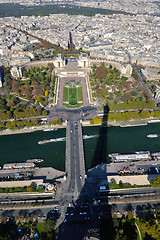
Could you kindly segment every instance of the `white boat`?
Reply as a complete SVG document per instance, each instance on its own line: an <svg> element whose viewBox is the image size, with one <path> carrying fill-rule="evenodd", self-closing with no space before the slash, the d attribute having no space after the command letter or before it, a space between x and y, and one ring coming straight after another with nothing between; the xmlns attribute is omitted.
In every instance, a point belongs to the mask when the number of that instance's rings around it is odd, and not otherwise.
<svg viewBox="0 0 160 240"><path fill-rule="evenodd" d="M38 144L43 144L53 142L57 142L57 139L51 139L47 140L43 140L38 142Z"/></svg>
<svg viewBox="0 0 160 240"><path fill-rule="evenodd" d="M59 129L56 128L49 128L47 129L42 130L44 131L55 131Z"/></svg>
<svg viewBox="0 0 160 240"><path fill-rule="evenodd" d="M156 134L148 134L147 137L150 138L157 138L159 136Z"/></svg>
<svg viewBox="0 0 160 240"><path fill-rule="evenodd" d="M42 159L29 159L25 162L29 162L38 163L45 161Z"/></svg>
<svg viewBox="0 0 160 240"><path fill-rule="evenodd" d="M88 139L88 135L83 135L83 139Z"/></svg>

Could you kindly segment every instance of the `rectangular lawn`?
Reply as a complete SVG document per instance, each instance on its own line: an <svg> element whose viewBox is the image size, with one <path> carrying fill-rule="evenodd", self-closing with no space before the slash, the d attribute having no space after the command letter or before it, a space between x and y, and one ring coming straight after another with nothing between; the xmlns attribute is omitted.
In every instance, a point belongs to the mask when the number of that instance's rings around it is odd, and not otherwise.
<svg viewBox="0 0 160 240"><path fill-rule="evenodd" d="M78 87L78 101L83 101L83 96L82 87Z"/></svg>
<svg viewBox="0 0 160 240"><path fill-rule="evenodd" d="M63 100L64 102L68 102L68 88L64 87L63 94Z"/></svg>
<svg viewBox="0 0 160 240"><path fill-rule="evenodd" d="M72 87L74 88L69 88L69 104L72 105L76 105L77 103L77 88L76 88Z"/></svg>

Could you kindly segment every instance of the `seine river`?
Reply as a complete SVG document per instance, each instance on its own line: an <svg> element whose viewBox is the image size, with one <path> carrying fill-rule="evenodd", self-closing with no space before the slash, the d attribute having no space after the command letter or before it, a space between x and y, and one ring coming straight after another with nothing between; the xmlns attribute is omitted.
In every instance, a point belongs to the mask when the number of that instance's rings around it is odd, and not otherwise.
<svg viewBox="0 0 160 240"><path fill-rule="evenodd" d="M65 129L59 129L56 131L45 132L43 131L39 131L31 133L10 135L4 136L0 136L0 164L2 167L4 163L15 162L22 162L28 159L33 158L41 158L45 161L39 164L39 166L44 167L50 166L60 170L64 170L65 164L65 149L66 143L65 139L66 131ZM148 150L152 153L153 152L160 151L160 123L153 124L149 124L145 126L129 127L121 128L123 127L109 127L105 130L99 126L87 127L83 127L83 135L86 135L90 137L84 140L85 156L86 164L86 168L90 168L92 166L92 162L96 154L94 150L101 146L97 143L101 140L101 136L103 133L103 138L102 142L106 141L104 145L105 147L106 157L107 159L108 154L116 152L123 153L128 153L138 151ZM56 138L59 140L56 142L48 143L40 145L39 146L38 141L51 138ZM147 138L147 134L151 133L155 133L159 135L157 138Z"/></svg>

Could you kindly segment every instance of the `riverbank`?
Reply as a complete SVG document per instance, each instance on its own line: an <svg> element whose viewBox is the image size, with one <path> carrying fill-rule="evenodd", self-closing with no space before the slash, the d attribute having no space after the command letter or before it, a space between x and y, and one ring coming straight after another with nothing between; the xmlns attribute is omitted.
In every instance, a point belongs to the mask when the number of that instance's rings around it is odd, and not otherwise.
<svg viewBox="0 0 160 240"><path fill-rule="evenodd" d="M58 125L51 126L45 125L39 127L25 128L17 130L13 130L15 131L7 129L0 132L0 136L7 135L21 134L25 133L29 133L39 131L43 131L44 129L59 128L66 128L66 124L65 123L60 126Z"/></svg>
<svg viewBox="0 0 160 240"><path fill-rule="evenodd" d="M39 127L25 128L19 130L15 130L13 131L8 129L0 132L0 136L7 135L19 134L35 132L36 131L43 131L44 129L57 128L66 128L66 123L64 123L60 126L61 125L56 125L52 126L44 125ZM160 119L156 118L158 119L149 118L149 119L136 120L132 120L125 122L108 122L107 124L108 128L109 126L113 126L118 127L116 126L122 127L126 127L143 126L148 125L148 123L156 123L160 122ZM84 121L86 122L82 122L82 126L101 126L101 124L90 124L90 121Z"/></svg>
<svg viewBox="0 0 160 240"><path fill-rule="evenodd" d="M160 122L160 119L156 118L158 119L149 118L149 119L136 120L132 120L124 122L109 122L105 125L109 126L113 126L118 127L116 126L123 127L127 127L142 126L148 125L148 123L156 123ZM101 126L101 122L100 124L90 124L89 120L88 122L83 122L82 125L85 126Z"/></svg>

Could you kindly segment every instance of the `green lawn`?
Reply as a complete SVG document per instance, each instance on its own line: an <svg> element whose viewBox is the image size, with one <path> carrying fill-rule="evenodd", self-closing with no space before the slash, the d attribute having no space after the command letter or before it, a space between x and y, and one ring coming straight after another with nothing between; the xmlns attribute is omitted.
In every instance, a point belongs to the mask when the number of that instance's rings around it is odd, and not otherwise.
<svg viewBox="0 0 160 240"><path fill-rule="evenodd" d="M64 87L63 96L63 100L64 102L68 102L68 88Z"/></svg>
<svg viewBox="0 0 160 240"><path fill-rule="evenodd" d="M77 103L77 88L73 87L74 88L69 88L69 104L72 105L76 105Z"/></svg>
<svg viewBox="0 0 160 240"><path fill-rule="evenodd" d="M78 101L83 101L83 96L82 87L78 87Z"/></svg>
<svg viewBox="0 0 160 240"><path fill-rule="evenodd" d="M78 103L75 105L71 105L66 103L62 104L68 108L78 108L84 104L82 103Z"/></svg>

